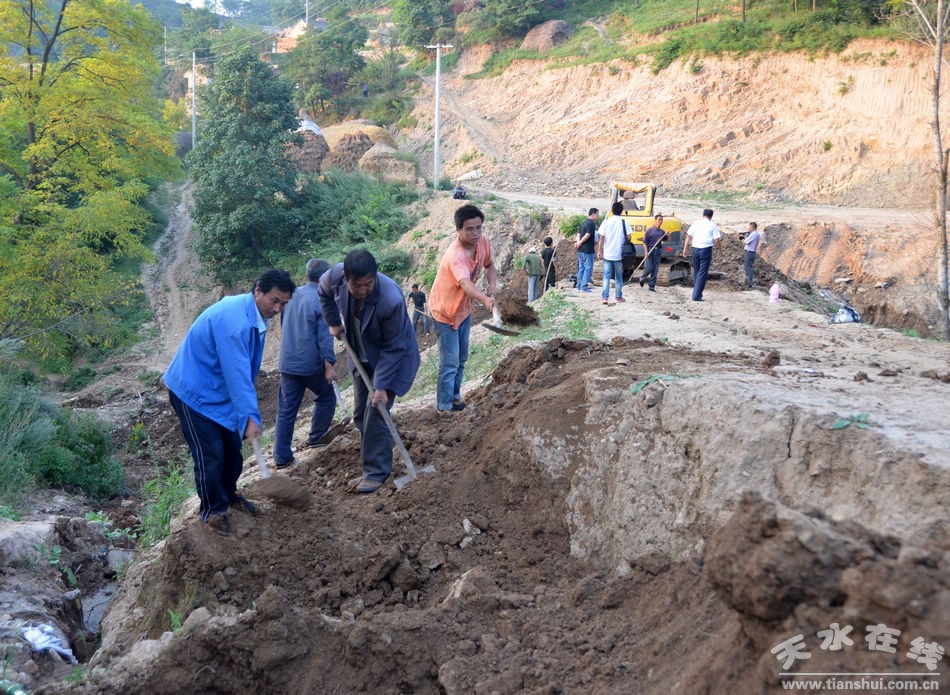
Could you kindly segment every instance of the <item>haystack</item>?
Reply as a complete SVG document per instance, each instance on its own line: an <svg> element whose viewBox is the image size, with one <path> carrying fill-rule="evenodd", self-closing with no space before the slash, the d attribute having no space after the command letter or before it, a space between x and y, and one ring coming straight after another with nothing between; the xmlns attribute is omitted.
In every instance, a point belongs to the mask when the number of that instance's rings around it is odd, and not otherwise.
<svg viewBox="0 0 950 695"><path fill-rule="evenodd" d="M373 147L373 142L366 133L359 132L351 134L347 134L340 138L324 161L324 169L333 168L338 168L348 172L353 172L357 170L359 162L363 155Z"/></svg>
<svg viewBox="0 0 950 695"><path fill-rule="evenodd" d="M396 143L392 136L383 128L368 121L362 120L355 120L324 127L323 134L331 150L335 150L339 142L344 136L362 133L368 136L373 143L382 142L392 147L396 147Z"/></svg>
<svg viewBox="0 0 950 695"><path fill-rule="evenodd" d="M320 172L324 161L329 151L329 147L319 127L311 121L304 120L297 132L302 135L304 143L299 147L289 147L287 151L289 158L296 162L301 173L316 173Z"/></svg>
<svg viewBox="0 0 950 695"><path fill-rule="evenodd" d="M385 181L410 185L414 184L417 177L416 166L414 162L402 160L396 157L397 151L393 148L379 141L359 159L359 170L366 174L381 176Z"/></svg>

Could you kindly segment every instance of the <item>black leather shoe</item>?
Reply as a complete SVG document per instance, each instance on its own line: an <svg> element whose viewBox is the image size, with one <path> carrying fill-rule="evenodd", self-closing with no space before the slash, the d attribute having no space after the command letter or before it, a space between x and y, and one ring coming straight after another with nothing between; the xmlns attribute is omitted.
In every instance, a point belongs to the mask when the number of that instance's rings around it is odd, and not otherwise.
<svg viewBox="0 0 950 695"><path fill-rule="evenodd" d="M454 411L461 411L465 409L466 405L463 401L453 401L451 409Z"/></svg>
<svg viewBox="0 0 950 695"><path fill-rule="evenodd" d="M230 502L230 507L247 513L253 516L259 516L259 511L255 504L240 495L237 495L234 500Z"/></svg>
<svg viewBox="0 0 950 695"><path fill-rule="evenodd" d="M206 523L210 529L222 536L226 537L231 535L231 528L229 519L226 513L219 514L212 514Z"/></svg>

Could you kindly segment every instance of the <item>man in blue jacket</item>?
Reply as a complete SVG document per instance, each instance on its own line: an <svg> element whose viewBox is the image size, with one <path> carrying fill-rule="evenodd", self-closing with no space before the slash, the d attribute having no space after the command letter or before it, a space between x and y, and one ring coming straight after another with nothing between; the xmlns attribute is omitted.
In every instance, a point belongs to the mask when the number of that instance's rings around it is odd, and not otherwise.
<svg viewBox="0 0 950 695"><path fill-rule="evenodd" d="M318 280L330 267L324 259L309 259L306 268L307 283L297 289L281 316L281 339L279 355L280 382L278 396L278 410L275 429L274 457L277 468L284 468L294 463L291 446L296 418L305 392L308 388L315 396L307 447L317 447L328 430L336 408L336 399L332 384L335 377L334 365L336 361L332 337L323 319L318 296Z"/></svg>
<svg viewBox="0 0 950 695"><path fill-rule="evenodd" d="M252 292L224 298L204 311L192 325L163 377L169 392L170 401L179 418L184 436L193 458L196 489L200 499L200 516L211 528L222 535L230 535L229 508L233 507L252 514L257 514L256 506L236 493L236 483L243 467L242 438L251 441L261 436L261 418L254 382L261 365L268 320L281 313L295 290L295 284L286 270L267 270L257 278Z"/></svg>
<svg viewBox="0 0 950 695"><path fill-rule="evenodd" d="M362 476L350 481L350 489L360 493L375 493L391 474L394 442L383 418L375 407L379 402L390 410L397 395L404 395L411 387L420 364L418 345L399 285L378 270L375 258L366 250L358 249L348 253L344 260L322 276L319 285L319 296L324 318L333 336L346 340L358 356L372 383L372 394L363 382L351 358L347 364L353 374L355 399L354 421L361 434L361 452Z"/></svg>

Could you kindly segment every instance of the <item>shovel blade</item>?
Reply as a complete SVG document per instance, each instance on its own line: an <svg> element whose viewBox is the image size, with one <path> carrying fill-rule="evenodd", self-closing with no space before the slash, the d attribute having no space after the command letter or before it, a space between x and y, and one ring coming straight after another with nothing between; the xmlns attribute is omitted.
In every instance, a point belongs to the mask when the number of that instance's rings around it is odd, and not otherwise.
<svg viewBox="0 0 950 695"><path fill-rule="evenodd" d="M414 474L410 473L395 479L394 484L397 489L401 489L406 485L416 479L420 473L435 473L436 470L432 464L415 469Z"/></svg>
<svg viewBox="0 0 950 695"><path fill-rule="evenodd" d="M515 336L520 335L520 331L515 331L508 329L506 329L489 322L482 322L481 326L482 325L488 329L496 333L507 336Z"/></svg>

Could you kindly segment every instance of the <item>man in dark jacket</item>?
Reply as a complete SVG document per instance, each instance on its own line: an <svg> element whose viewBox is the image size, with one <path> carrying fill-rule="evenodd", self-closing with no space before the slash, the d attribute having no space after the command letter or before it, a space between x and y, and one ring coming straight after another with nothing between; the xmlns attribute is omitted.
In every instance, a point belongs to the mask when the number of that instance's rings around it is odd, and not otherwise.
<svg viewBox="0 0 950 695"><path fill-rule="evenodd" d="M411 387L420 364L418 345L399 284L378 271L375 259L367 250L358 249L348 253L344 260L322 276L319 285L319 296L324 318L332 335L346 341L355 352L372 382L372 392L368 389L350 358L347 363L353 375L355 399L354 421L361 434L361 450L362 476L350 481L351 490L361 493L375 493L391 474L394 442L385 421L375 406L380 403L390 410L397 395L404 395Z"/></svg>
<svg viewBox="0 0 950 695"><path fill-rule="evenodd" d="M274 439L274 457L277 468L284 468L294 463L291 447L295 422L305 392L308 388L314 395L314 406L307 441L309 447L319 446L331 423L336 407L336 399L332 384L335 377L334 365L336 361L332 337L323 319L318 296L318 280L330 267L324 259L309 259L306 268L306 284L298 288L281 315L281 340L279 356L280 382L278 396L278 408Z"/></svg>
<svg viewBox="0 0 950 695"><path fill-rule="evenodd" d="M654 224L645 231L644 242L646 256L644 260L644 269L639 281L640 288L649 281L649 290L654 292L662 259L662 242L667 233L662 229L663 217L660 213L654 216Z"/></svg>

